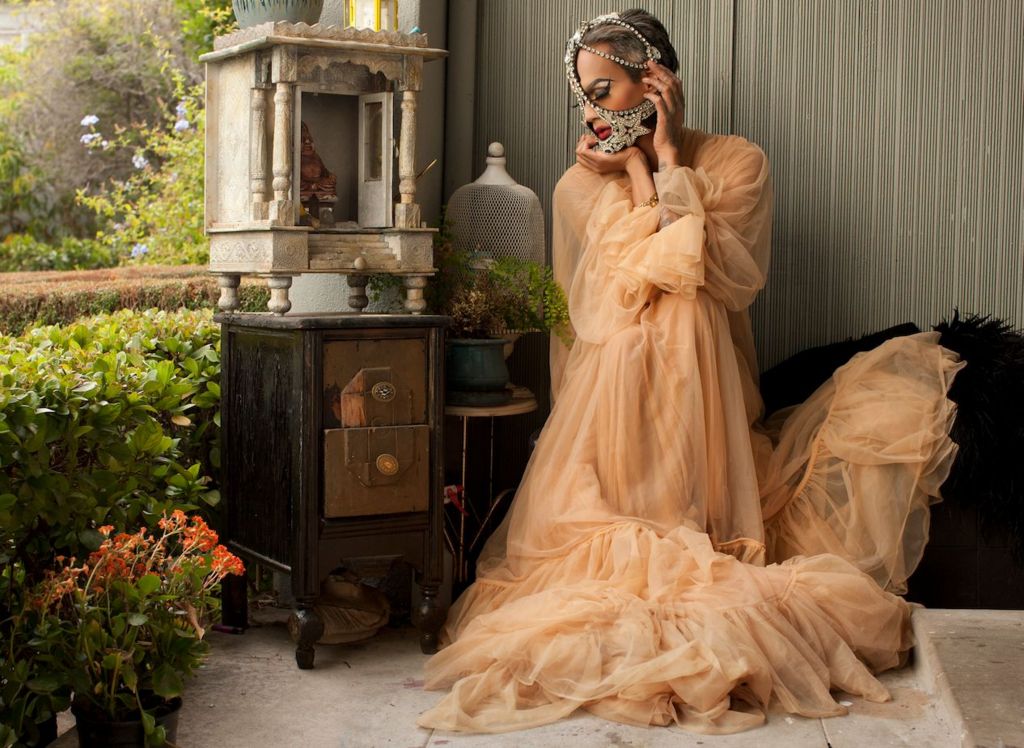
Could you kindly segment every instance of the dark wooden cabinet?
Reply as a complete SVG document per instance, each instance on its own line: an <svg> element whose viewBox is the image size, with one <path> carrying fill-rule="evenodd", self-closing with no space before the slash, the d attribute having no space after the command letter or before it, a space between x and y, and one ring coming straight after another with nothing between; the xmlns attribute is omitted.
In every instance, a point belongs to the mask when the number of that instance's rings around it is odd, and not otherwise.
<svg viewBox="0 0 1024 748"><path fill-rule="evenodd" d="M443 402L443 349L445 316L346 314L273 316L262 314L220 314L215 319L222 324L222 482L226 508L224 539L242 557L290 575L296 607L292 628L299 668L313 667L314 645L324 629L313 608L323 580L347 558L401 554L413 566L423 599L415 615L424 652L434 652L445 613L437 601L442 572ZM230 625L245 625L245 595L236 585L225 589L224 621Z"/></svg>

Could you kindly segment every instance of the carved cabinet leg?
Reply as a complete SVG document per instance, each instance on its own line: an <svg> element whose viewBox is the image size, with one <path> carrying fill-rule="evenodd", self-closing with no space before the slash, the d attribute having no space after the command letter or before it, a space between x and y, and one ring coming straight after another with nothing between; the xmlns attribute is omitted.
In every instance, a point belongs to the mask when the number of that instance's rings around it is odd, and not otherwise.
<svg viewBox="0 0 1024 748"><path fill-rule="evenodd" d="M324 634L324 623L311 607L298 608L289 618L288 627L292 639L296 644L296 651L295 655L297 666L301 669L310 669L314 668L315 644Z"/></svg>
<svg viewBox="0 0 1024 748"><path fill-rule="evenodd" d="M283 315L287 313L291 308L291 302L289 298L289 290L292 284L292 280L291 276L272 276L267 279L268 286L270 290L270 298L268 304L268 310L274 314Z"/></svg>
<svg viewBox="0 0 1024 748"><path fill-rule="evenodd" d="M220 288L220 294L218 302L218 307L221 311L230 312L237 310L240 305L238 293L238 289L240 284L240 274L220 274L218 277L218 284Z"/></svg>
<svg viewBox="0 0 1024 748"><path fill-rule="evenodd" d="M404 277L404 284L406 291L406 299L404 303L406 311L412 314L421 314L426 310L427 304L424 298L424 290L427 284L427 276L414 275Z"/></svg>
<svg viewBox="0 0 1024 748"><path fill-rule="evenodd" d="M439 632L445 621L446 613L437 599L439 584L422 584L421 589L422 599L417 611L417 626L420 632L420 641L421 651L426 654L433 654L438 650L439 640Z"/></svg>
<svg viewBox="0 0 1024 748"><path fill-rule="evenodd" d="M364 275L347 275L347 284L350 289L348 300L349 307L357 311L361 312L367 307L369 302L366 290L368 282L368 276Z"/></svg>

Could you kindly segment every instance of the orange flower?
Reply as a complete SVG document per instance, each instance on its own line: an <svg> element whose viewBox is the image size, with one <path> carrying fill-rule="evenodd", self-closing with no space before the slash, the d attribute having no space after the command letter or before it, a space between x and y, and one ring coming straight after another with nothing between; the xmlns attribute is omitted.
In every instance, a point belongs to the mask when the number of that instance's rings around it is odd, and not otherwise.
<svg viewBox="0 0 1024 748"><path fill-rule="evenodd" d="M213 550L213 555L212 572L216 575L222 577L228 574L240 575L244 574L244 564L239 558L231 553L223 545L217 545Z"/></svg>
<svg viewBox="0 0 1024 748"><path fill-rule="evenodd" d="M171 517L166 517L159 520L158 525L162 530L172 531L176 530L184 526L187 522L187 516L182 510L177 509L172 512Z"/></svg>
<svg viewBox="0 0 1024 748"><path fill-rule="evenodd" d="M203 552L207 552L214 548L218 541L218 534L210 528L200 516L193 516L191 522L191 526L185 529L184 536L184 544L187 549L194 547Z"/></svg>
<svg viewBox="0 0 1024 748"><path fill-rule="evenodd" d="M105 525L98 528L98 532L104 536L104 537L108 537L114 529L114 525Z"/></svg>

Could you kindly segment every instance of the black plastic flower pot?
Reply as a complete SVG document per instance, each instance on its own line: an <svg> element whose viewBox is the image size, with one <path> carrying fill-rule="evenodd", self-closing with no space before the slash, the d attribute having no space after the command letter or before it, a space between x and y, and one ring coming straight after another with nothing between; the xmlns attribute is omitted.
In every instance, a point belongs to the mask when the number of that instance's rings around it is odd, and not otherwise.
<svg viewBox="0 0 1024 748"><path fill-rule="evenodd" d="M145 731L141 720L117 721L110 721L79 703L73 703L71 709L75 717L80 748L143 748L145 744ZM168 742L175 742L179 711L182 705L182 698L174 698L157 707L155 716L157 725L164 727Z"/></svg>

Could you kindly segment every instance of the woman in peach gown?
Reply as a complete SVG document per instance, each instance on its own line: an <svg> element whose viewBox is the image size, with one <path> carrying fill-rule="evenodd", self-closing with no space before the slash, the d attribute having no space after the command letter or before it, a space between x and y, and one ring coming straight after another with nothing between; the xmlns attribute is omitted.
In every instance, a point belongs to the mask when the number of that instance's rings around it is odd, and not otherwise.
<svg viewBox="0 0 1024 748"><path fill-rule="evenodd" d="M568 288L574 344L553 343L551 366L555 403L506 519L484 549L474 583L453 606L443 635L448 645L427 663L427 687L451 689L419 724L440 729L491 732L528 728L556 720L582 708L608 719L639 725L677 724L700 733L734 732L762 724L769 703L810 718L844 713L829 691L840 690L879 702L889 695L872 674L900 665L911 644L908 606L899 596L927 540L928 512L956 451L947 434L955 411L945 394L960 363L930 333L895 339L850 361L807 401L770 425L760 424L761 406L748 308L763 285L768 265L772 198L768 164L760 148L739 137L712 135L683 127L683 101L674 52L659 21L641 10L585 23L566 57L590 133L580 138L576 163L559 182L554 195L553 253L556 276ZM644 115L644 100L657 110L640 128L622 112Z"/></svg>

